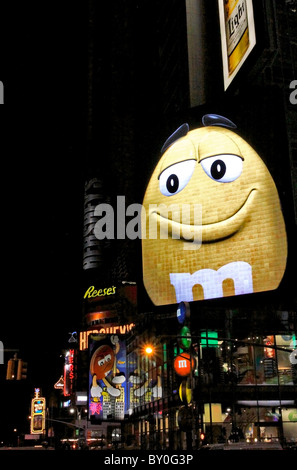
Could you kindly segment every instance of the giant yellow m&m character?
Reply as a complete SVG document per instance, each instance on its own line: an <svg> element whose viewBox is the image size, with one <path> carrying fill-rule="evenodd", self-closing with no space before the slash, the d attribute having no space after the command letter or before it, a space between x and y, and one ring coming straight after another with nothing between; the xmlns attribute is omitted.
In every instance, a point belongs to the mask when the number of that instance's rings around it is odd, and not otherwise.
<svg viewBox="0 0 297 470"><path fill-rule="evenodd" d="M234 132L235 125L227 119L216 115L208 115L203 118L204 127L190 131L187 124L182 125L164 144L161 157L150 179L143 201L142 226L142 245L143 281L148 294L155 305L160 305L246 294L277 289L286 268L287 248L286 231L276 186L264 162L248 143Z"/></svg>

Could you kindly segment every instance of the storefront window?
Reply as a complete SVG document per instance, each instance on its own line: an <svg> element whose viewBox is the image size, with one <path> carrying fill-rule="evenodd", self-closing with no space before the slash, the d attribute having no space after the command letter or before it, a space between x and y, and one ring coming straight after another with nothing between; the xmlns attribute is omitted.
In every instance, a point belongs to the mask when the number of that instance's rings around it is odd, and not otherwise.
<svg viewBox="0 0 297 470"><path fill-rule="evenodd" d="M276 341L276 345L282 349L277 350L277 359L278 365L279 381L280 385L294 385L294 365L290 361L290 356L289 352L296 347L296 339L295 335L276 335L275 337ZM286 348L288 351L287 353Z"/></svg>
<svg viewBox="0 0 297 470"><path fill-rule="evenodd" d="M270 323L266 325L274 331L267 330L255 322L249 324L249 333L244 336L233 332L231 321L218 328L212 322L209 329L203 325L193 332L192 345L185 349L195 357L195 369L191 374L192 399L195 410L195 426L200 422L208 443L236 442L237 439L249 442L260 441L296 441L297 431L297 412L293 385L297 385L297 366L291 356L293 350L297 349L296 332L289 330L276 334ZM141 354L141 346L146 341L139 341L134 349L131 348L128 360L129 374L130 412L135 415L135 420L140 419L139 438L143 449L187 449L187 431L181 426L180 411L184 404L179 393L181 378L174 369L174 358L186 351L176 336L159 344L158 354L151 356ZM285 328L294 327L289 318ZM195 428L193 434L199 431Z"/></svg>
<svg viewBox="0 0 297 470"><path fill-rule="evenodd" d="M287 443L296 443L297 441L297 409L295 408L286 408L282 409L282 415L283 431L284 437Z"/></svg>
<svg viewBox="0 0 297 470"><path fill-rule="evenodd" d="M237 384L242 385L294 385L296 382L296 372L294 366L290 361L290 353L294 347L295 341L295 335L268 335L268 336L248 338L242 341L240 345L233 351L231 361L228 365L228 370L232 369L235 373L237 377Z"/></svg>

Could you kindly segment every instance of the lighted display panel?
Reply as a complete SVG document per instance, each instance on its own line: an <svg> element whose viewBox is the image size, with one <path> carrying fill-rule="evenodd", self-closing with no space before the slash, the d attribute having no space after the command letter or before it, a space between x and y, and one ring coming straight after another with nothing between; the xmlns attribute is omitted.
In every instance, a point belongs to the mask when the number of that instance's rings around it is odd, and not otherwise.
<svg viewBox="0 0 297 470"><path fill-rule="evenodd" d="M45 403L45 398L40 397L32 399L31 406L31 420L30 433L33 434L42 434L45 429L45 412L46 408Z"/></svg>
<svg viewBox="0 0 297 470"><path fill-rule="evenodd" d="M126 349L126 345L123 336L113 335L90 335L88 339L89 345L90 360L89 375L89 419L105 420L110 419L119 420L123 420L127 407Z"/></svg>
<svg viewBox="0 0 297 470"><path fill-rule="evenodd" d="M254 17L252 0L218 0L221 38L222 59L223 65L224 87L226 90L245 61L256 44L256 39Z"/></svg>
<svg viewBox="0 0 297 470"><path fill-rule="evenodd" d="M79 348L81 351L87 349L88 349L88 339L90 335L98 334L103 335L107 334L114 335L121 334L119 335L124 335L130 331L135 326L134 322L129 324L123 325L117 325L113 324L111 325L105 326L99 329L94 329L85 331L81 331L79 335Z"/></svg>
<svg viewBox="0 0 297 470"><path fill-rule="evenodd" d="M64 373L64 396L70 396L73 392L75 376L75 350L73 349L69 349L71 350L68 350L65 356Z"/></svg>
<svg viewBox="0 0 297 470"><path fill-rule="evenodd" d="M85 316L85 324L90 328L95 326L99 329L131 323L135 318L137 307L137 288L135 282L123 282L118 285L108 285L97 283L87 285L89 286L84 290L83 297ZM125 333L119 331L116 333Z"/></svg>
<svg viewBox="0 0 297 470"><path fill-rule="evenodd" d="M161 157L151 177L143 199L142 230L143 281L148 294L155 305L162 305L247 294L277 289L284 274L287 256L286 230L276 186L265 164L253 148L233 130L237 127L228 119L215 115L207 115L202 118L204 126L190 131L187 124L182 125L164 144Z"/></svg>
<svg viewBox="0 0 297 470"><path fill-rule="evenodd" d="M128 366L129 378L128 390L129 394L129 409L131 410L145 404L162 398L163 394L163 390L162 377L164 373L161 366L161 355L158 350L157 354L153 353L146 353L149 349L143 346L129 354ZM164 353L164 360L166 356L166 350Z"/></svg>

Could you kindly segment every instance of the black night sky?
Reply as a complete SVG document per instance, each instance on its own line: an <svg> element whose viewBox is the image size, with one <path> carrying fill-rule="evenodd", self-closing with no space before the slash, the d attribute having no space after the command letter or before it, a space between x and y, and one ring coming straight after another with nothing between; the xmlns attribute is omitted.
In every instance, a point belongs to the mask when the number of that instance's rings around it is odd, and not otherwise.
<svg viewBox="0 0 297 470"><path fill-rule="evenodd" d="M0 323L0 337L5 349L19 349L18 356L28 361L28 382L17 389L6 390L7 383L0 393L1 407L0 427L2 432L7 425L7 421L22 420L35 386L51 387L60 374L60 352L68 338L68 332L73 331L81 317L80 300L80 282L82 247L82 213L83 175L81 170L83 158L82 142L85 138L86 95L87 85L87 12L88 2L61 2L53 1L40 4L19 2L3 7L1 14L0 78L4 85L4 105L0 109L1 122L2 202L2 305ZM8 396L11 400L18 396L18 410L14 419L10 413L6 414ZM6 366L0 364L1 384L6 374ZM10 351L4 351L5 364L14 354Z"/></svg>
<svg viewBox="0 0 297 470"><path fill-rule="evenodd" d="M4 106L0 106L2 163L2 225L3 229L2 248L2 310L0 320L0 339L5 347L4 358L6 364L17 348L18 356L28 362L28 380L23 383L9 383L5 381L6 365L0 366L0 376L2 387L0 391L0 439L11 431L12 423L26 433L30 429L26 418L35 387L40 387L47 396L63 371L61 352L68 345L69 333L79 328L82 317L83 196L85 175L92 173L87 156L88 110L88 30L89 2L44 2L38 5L21 2L3 7L0 20L0 79L4 85ZM118 21L122 29L118 32L99 27L96 31L103 57L114 33L120 35L125 26L118 8ZM109 2L103 5L98 23L102 26L114 16ZM105 89L97 86L96 101L105 100ZM131 93L133 87L126 73L127 69L123 69L123 75ZM103 157L102 171L108 163L99 148L98 161ZM121 105L127 105L129 98L120 92ZM8 400L19 405L13 408L6 406ZM109 173L110 185L114 185L112 169ZM107 78L104 86L110 86Z"/></svg>
<svg viewBox="0 0 297 470"><path fill-rule="evenodd" d="M3 253L9 269L5 276L9 291L10 313L4 316L10 325L14 310L16 314L14 326L18 331L28 326L28 319L39 318L40 324L54 327L56 321L66 315L66 305L77 296L76 287L68 284L68 275L77 269L81 254L79 248L80 242L83 181L82 167L83 155L82 142L85 137L85 98L87 78L86 38L87 7L80 2L74 6L68 2L62 7L57 1L40 7L37 20L35 8L22 5L6 17L4 58L1 64L1 78L4 84L5 104L1 109L2 133L5 144L3 151L3 226L7 226ZM54 299L57 295L66 301L58 313ZM23 335L15 331L15 339ZM66 318L72 318L69 311ZM44 311L39 310L42 304Z"/></svg>

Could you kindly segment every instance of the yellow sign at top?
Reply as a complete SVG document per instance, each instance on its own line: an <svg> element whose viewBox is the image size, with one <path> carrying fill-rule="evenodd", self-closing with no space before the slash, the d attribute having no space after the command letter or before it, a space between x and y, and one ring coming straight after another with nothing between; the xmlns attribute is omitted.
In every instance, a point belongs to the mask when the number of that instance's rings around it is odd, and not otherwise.
<svg viewBox="0 0 297 470"><path fill-rule="evenodd" d="M116 293L116 286L114 286L107 288L95 289L95 286L90 286L86 291L84 295L84 298L91 298L107 296L112 295Z"/></svg>

